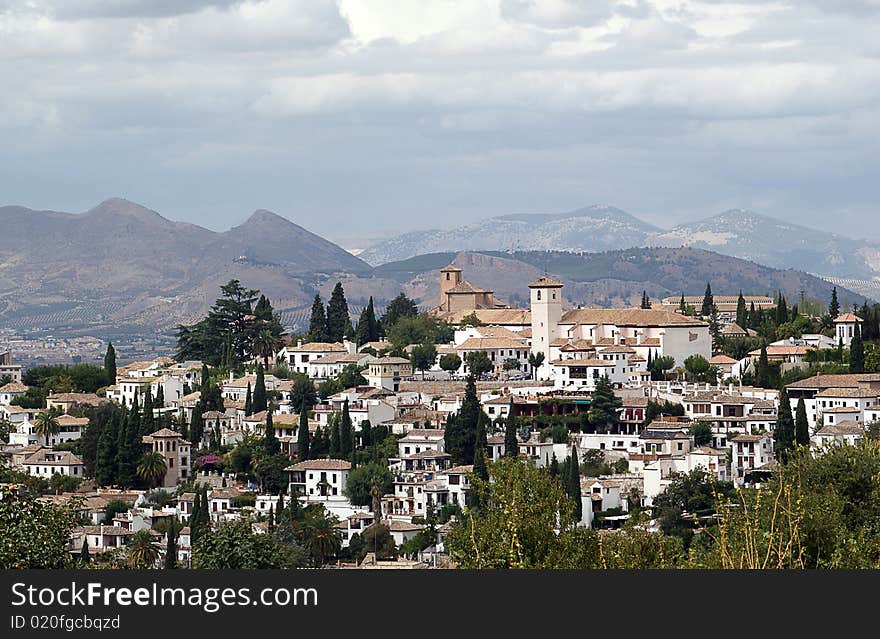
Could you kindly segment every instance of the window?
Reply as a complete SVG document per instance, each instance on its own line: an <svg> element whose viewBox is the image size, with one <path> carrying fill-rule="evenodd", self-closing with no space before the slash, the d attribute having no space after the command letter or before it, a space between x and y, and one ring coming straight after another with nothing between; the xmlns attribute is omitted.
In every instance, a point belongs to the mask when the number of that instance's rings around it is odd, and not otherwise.
<svg viewBox="0 0 880 639"><path fill-rule="evenodd" d="M540 301L541 299L541 290L537 290L536 293L536 299Z"/></svg>

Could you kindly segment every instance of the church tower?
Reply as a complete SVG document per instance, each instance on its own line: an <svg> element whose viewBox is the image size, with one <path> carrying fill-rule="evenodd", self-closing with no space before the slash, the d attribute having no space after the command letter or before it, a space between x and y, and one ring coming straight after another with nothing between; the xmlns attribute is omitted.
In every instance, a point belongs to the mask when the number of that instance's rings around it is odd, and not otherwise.
<svg viewBox="0 0 880 639"><path fill-rule="evenodd" d="M532 337L531 353L536 354L540 352L544 354L544 360L536 375L537 379L545 379L549 378L550 344L559 337L559 325L562 315L562 283L547 276L543 276L533 283L529 284Z"/></svg>
<svg viewBox="0 0 880 639"><path fill-rule="evenodd" d="M462 280L462 269L451 264L440 270L440 307L447 311L453 310L449 307L447 292L457 286Z"/></svg>

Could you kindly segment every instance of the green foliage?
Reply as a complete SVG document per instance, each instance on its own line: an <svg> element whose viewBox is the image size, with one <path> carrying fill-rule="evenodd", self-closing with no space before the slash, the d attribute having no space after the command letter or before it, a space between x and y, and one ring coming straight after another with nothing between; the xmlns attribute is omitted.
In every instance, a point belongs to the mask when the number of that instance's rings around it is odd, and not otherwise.
<svg viewBox="0 0 880 639"><path fill-rule="evenodd" d="M397 323L399 319L409 317L415 317L419 314L417 305L402 292L388 305L385 313L381 319L381 325L387 333L390 327ZM408 343L418 343L414 341Z"/></svg>
<svg viewBox="0 0 880 639"><path fill-rule="evenodd" d="M299 373L293 373L290 378L294 381L291 390L291 405L294 412L298 413L310 410L317 402L318 396L314 384L306 375Z"/></svg>
<svg viewBox="0 0 880 639"><path fill-rule="evenodd" d="M453 329L446 323L427 314L412 316L402 316L393 323L386 327L387 336L394 348L399 350L413 344L442 344L451 341L454 335Z"/></svg>
<svg viewBox="0 0 880 639"><path fill-rule="evenodd" d="M462 406L458 413L447 418L444 435L445 451L450 454L454 465L465 465L473 462L478 422L482 409L477 396L474 376L469 375Z"/></svg>
<svg viewBox="0 0 880 639"><path fill-rule="evenodd" d="M693 518L714 514L717 496L725 497L733 493L735 487L729 482L715 482L703 469L697 469L688 474L676 473L664 492L654 499L653 507L662 531L666 534L680 537L687 549L693 537ZM685 512L692 518L688 520L682 519Z"/></svg>
<svg viewBox="0 0 880 639"><path fill-rule="evenodd" d="M447 353L440 358L439 362L440 368L451 374L455 373L460 369L462 362L461 358L456 353Z"/></svg>
<svg viewBox="0 0 880 639"><path fill-rule="evenodd" d="M687 372L689 381L706 382L714 382L717 375L717 369L713 371L713 369L706 358L699 354L695 354L686 358L684 361L685 368Z"/></svg>
<svg viewBox="0 0 880 639"><path fill-rule="evenodd" d="M209 530L193 544L192 568L203 569L287 569L304 567L306 563L304 554L297 545L280 542L274 535L255 533L252 528L252 522L245 517L232 522L223 522L213 530Z"/></svg>
<svg viewBox="0 0 880 639"><path fill-rule="evenodd" d="M105 353L103 365L104 364L105 377L108 383L111 384L115 383L117 372L116 356L115 349L112 344L112 342L109 342Z"/></svg>
<svg viewBox="0 0 880 639"><path fill-rule="evenodd" d="M375 523L365 529L363 535L363 550L366 552L374 552L377 560L391 560L397 558L397 549L389 528L386 524L380 523Z"/></svg>
<svg viewBox="0 0 880 639"><path fill-rule="evenodd" d="M71 532L77 524L78 518L74 504L62 506L40 503L34 497L22 494L4 488L0 504L0 569L62 568L71 563L66 547L70 539Z"/></svg>
<svg viewBox="0 0 880 639"><path fill-rule="evenodd" d="M368 342L377 341L380 336L380 326L375 314L373 299L371 295L367 304L362 311L358 320L355 336L355 340L358 346L360 346Z"/></svg>
<svg viewBox="0 0 880 639"><path fill-rule="evenodd" d="M694 439L694 445L697 447L708 445L712 439L712 430L710 424L704 421L696 421L691 427L689 433Z"/></svg>
<svg viewBox="0 0 880 639"><path fill-rule="evenodd" d="M776 458L783 463L785 463L789 455L794 449L796 436L794 420L792 414L789 396L787 390L783 388L780 395L776 428L774 430L774 446Z"/></svg>
<svg viewBox="0 0 880 639"><path fill-rule="evenodd" d="M607 377L600 377L596 381L588 414L589 423L599 432L609 432L619 425L619 416L617 411L622 405L622 400L615 395L613 387Z"/></svg>
<svg viewBox="0 0 880 639"><path fill-rule="evenodd" d="M326 337L329 342L342 342L345 337L355 337L347 330L350 326L350 320L349 309L341 282L337 282L332 292L327 306L326 327Z"/></svg>
<svg viewBox="0 0 880 639"><path fill-rule="evenodd" d="M309 342L328 342L326 330L326 317L324 305L319 294L316 294L313 303L311 311L310 320L307 338Z"/></svg>
<svg viewBox="0 0 880 639"><path fill-rule="evenodd" d="M419 370L424 372L430 369L434 364L436 360L437 352L435 345L430 343L416 345L412 350L410 354L410 359L414 369Z"/></svg>
<svg viewBox="0 0 880 639"><path fill-rule="evenodd" d="M377 486L382 495L390 493L393 489L393 479L386 465L382 463L369 463L360 465L349 473L347 484L345 488L345 494L355 506L370 506L372 502L372 489Z"/></svg>
<svg viewBox="0 0 880 639"><path fill-rule="evenodd" d="M25 385L38 388L45 392L59 393L70 392L95 393L98 389L113 383L116 379L110 380L104 368L90 364L77 364L73 365L49 365L33 367L25 371L22 377L22 381Z"/></svg>
<svg viewBox="0 0 880 639"><path fill-rule="evenodd" d="M469 373L471 375L478 378L485 374L490 372L494 369L494 365L488 355L485 351L471 351L465 355L464 360Z"/></svg>

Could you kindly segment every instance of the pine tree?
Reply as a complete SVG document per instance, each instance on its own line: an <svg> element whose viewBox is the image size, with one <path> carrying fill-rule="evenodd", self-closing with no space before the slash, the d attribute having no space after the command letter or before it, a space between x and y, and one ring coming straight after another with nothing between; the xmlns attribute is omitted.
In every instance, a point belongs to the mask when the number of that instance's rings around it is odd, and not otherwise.
<svg viewBox="0 0 880 639"><path fill-rule="evenodd" d="M795 443L795 427L789 397L786 389L783 386L780 396L777 420L777 424L774 433L774 446L777 459L782 463L786 462Z"/></svg>
<svg viewBox="0 0 880 639"><path fill-rule="evenodd" d="M116 384L117 369L115 348L113 347L112 342L109 342L104 357L104 370L109 384Z"/></svg>
<svg viewBox="0 0 880 639"><path fill-rule="evenodd" d="M837 318L840 313L840 305L838 300L838 296L836 286L832 289L832 294L828 309L828 313L832 320Z"/></svg>
<svg viewBox="0 0 880 639"><path fill-rule="evenodd" d="M339 450L341 459L347 459L351 456L353 449L353 431L351 419L349 411L349 403L347 398L343 404L342 416L339 431Z"/></svg>
<svg viewBox="0 0 880 639"><path fill-rule="evenodd" d="M176 518L172 518L168 526L166 533L166 542L165 563L164 565L165 569L177 569L177 532L178 534Z"/></svg>
<svg viewBox="0 0 880 639"><path fill-rule="evenodd" d="M267 410L267 393L265 383L265 378L262 364L258 364L256 376L256 380L252 400L252 409L255 414Z"/></svg>
<svg viewBox="0 0 880 639"><path fill-rule="evenodd" d="M329 436L329 454L331 458L335 459L340 457L340 439L339 424L340 420L338 414L334 414L331 418L330 424L328 426L330 431Z"/></svg>
<svg viewBox="0 0 880 639"><path fill-rule="evenodd" d="M580 522L582 518L582 496L580 480L579 462L576 448L572 446L569 467L569 476L567 482L568 494L573 499L575 507L575 515L576 521Z"/></svg>
<svg viewBox="0 0 880 639"><path fill-rule="evenodd" d="M253 414L252 397L252 390L250 382L248 382L247 391L246 390L245 408L244 406L245 414L248 416Z"/></svg>
<svg viewBox="0 0 880 639"><path fill-rule="evenodd" d="M748 328L746 302L741 290L737 299L736 318L736 322L742 329Z"/></svg>
<svg viewBox="0 0 880 639"><path fill-rule="evenodd" d="M358 320L355 336L358 347L368 342L378 340L379 336L379 332L378 321L375 314L373 299L371 295L367 306L362 311Z"/></svg>
<svg viewBox="0 0 880 639"><path fill-rule="evenodd" d="M342 342L346 334L346 325L350 326L349 310L341 282L337 282L333 290L327 307L326 328L327 339L331 342Z"/></svg>
<svg viewBox="0 0 880 639"><path fill-rule="evenodd" d="M701 309L701 314L703 317L707 317L711 314L714 303L714 297L712 292L710 283L707 282L707 286L705 291Z"/></svg>
<svg viewBox="0 0 880 639"><path fill-rule="evenodd" d="M312 306L308 334L308 340L311 342L324 342L328 341L326 333L326 319L324 306L319 294L316 294Z"/></svg>
<svg viewBox="0 0 880 639"><path fill-rule="evenodd" d="M104 426L100 435L97 450L95 464L95 478L99 486L108 487L115 483L117 471L116 449L118 444L119 413L115 410Z"/></svg>
<svg viewBox="0 0 880 639"><path fill-rule="evenodd" d="M800 398L797 404L795 416L795 441L798 446L810 446L809 426L804 399Z"/></svg>
<svg viewBox="0 0 880 639"><path fill-rule="evenodd" d="M865 359L864 346L861 334L860 325L856 321L853 337L850 346L850 351L849 370L851 374L864 373Z"/></svg>
<svg viewBox="0 0 880 639"><path fill-rule="evenodd" d="M304 405L300 414L297 436L297 457L299 461L305 461L309 459L310 447L308 423L308 412Z"/></svg>

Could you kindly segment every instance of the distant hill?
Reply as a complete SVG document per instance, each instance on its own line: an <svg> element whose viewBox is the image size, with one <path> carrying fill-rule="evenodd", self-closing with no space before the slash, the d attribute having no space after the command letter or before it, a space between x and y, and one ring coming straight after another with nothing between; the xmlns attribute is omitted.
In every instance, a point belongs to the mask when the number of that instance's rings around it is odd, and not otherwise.
<svg viewBox="0 0 880 639"><path fill-rule="evenodd" d="M734 209L697 222L681 225L652 239L652 244L667 246L690 246L719 252L779 268L797 268L810 272L837 277L869 279L880 275L880 252L876 246L862 240L857 240L789 223L741 209Z"/></svg>
<svg viewBox="0 0 880 639"><path fill-rule="evenodd" d="M578 252L598 252L643 246L690 247L701 248L778 268L794 268L822 276L867 280L880 279L880 246L875 242L849 238L782 221L741 209L734 209L697 222L680 225L666 232L618 209L606 206L593 206L566 213L552 214L516 214L490 218L477 223L448 230L434 230L411 232L387 239L359 253L359 257L374 265L439 251L480 250L512 251L551 250Z"/></svg>
<svg viewBox="0 0 880 639"><path fill-rule="evenodd" d="M543 252L526 251L512 252L446 253L430 254L380 266L375 272L405 280L413 295L426 290L437 296L437 268L451 262L463 268L465 278L480 286L493 289L498 298L527 305L527 284L545 272L560 279L565 285L564 293L569 305L606 306L638 305L643 289L654 300L669 296L686 295L702 295L708 281L716 294L771 294L780 290L793 302L799 299L802 291L806 299L830 300L833 284L801 271L777 269L700 249L655 247L597 253ZM863 297L838 286L842 306L863 302Z"/></svg>
<svg viewBox="0 0 880 639"><path fill-rule="evenodd" d="M358 256L373 265L402 260L418 255L440 251L493 250L544 250L599 251L645 245L649 238L661 230L611 206L591 206L570 212L555 214L514 214L491 218L472 224L448 230L433 230L410 232L388 239L361 252Z"/></svg>
<svg viewBox="0 0 880 639"><path fill-rule="evenodd" d="M340 247L269 211L259 210L241 225L221 234L192 224L172 221L136 203L114 197L81 214L31 210L23 207L0 207L0 327L74 329L81 326L130 326L134 329L155 328L162 330L200 317L217 295L219 285L234 277L271 295L277 309L298 309L310 303L315 290L336 274L370 276L372 268Z"/></svg>

